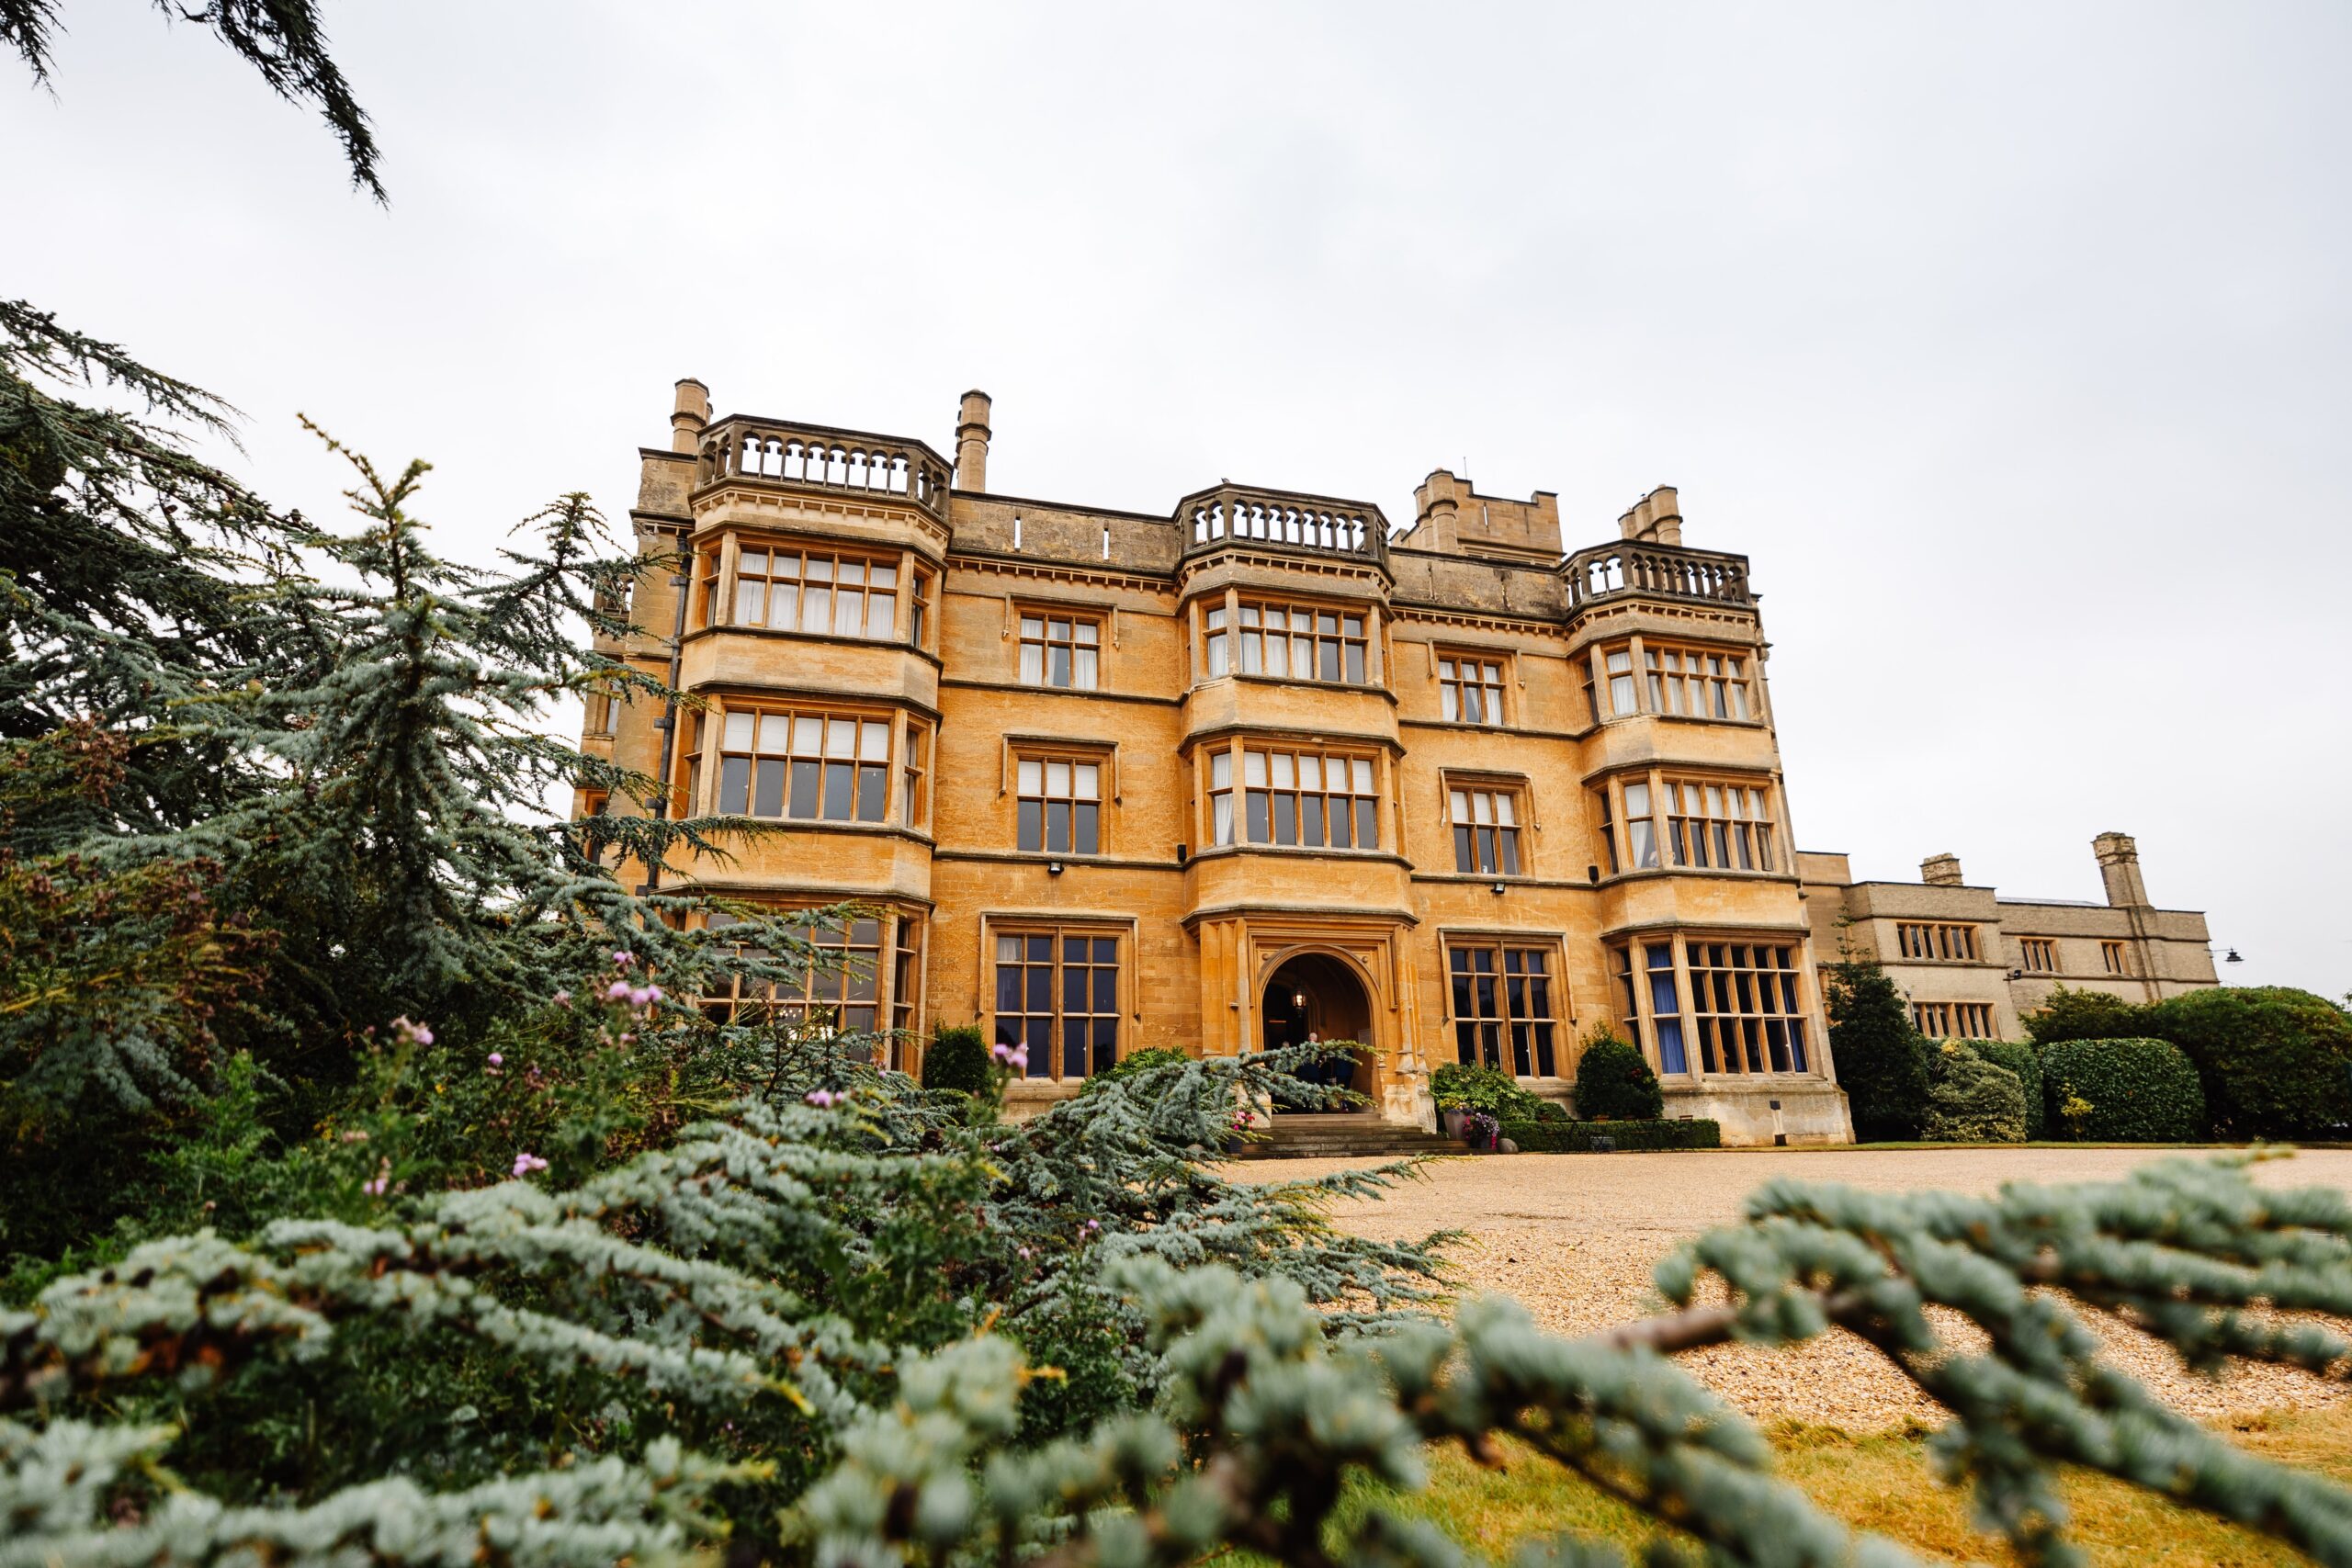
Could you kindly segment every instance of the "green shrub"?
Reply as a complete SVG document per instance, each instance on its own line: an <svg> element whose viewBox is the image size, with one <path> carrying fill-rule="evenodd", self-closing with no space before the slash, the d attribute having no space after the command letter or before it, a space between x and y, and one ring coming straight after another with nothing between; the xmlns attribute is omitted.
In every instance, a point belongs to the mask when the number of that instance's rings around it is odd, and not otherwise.
<svg viewBox="0 0 2352 1568"><path fill-rule="evenodd" d="M1656 1077L1637 1048L1614 1035L1605 1033L1586 1043L1579 1058L1575 1083L1577 1115L1585 1120L1641 1121L1660 1119L1664 1107L1662 1091Z"/></svg>
<svg viewBox="0 0 2352 1568"><path fill-rule="evenodd" d="M1590 1152L1595 1139L1608 1139L1618 1152L1721 1148L1720 1123L1705 1118L1594 1122L1586 1122L1507 1121L1502 1124L1501 1136L1514 1142L1522 1152Z"/></svg>
<svg viewBox="0 0 2352 1568"><path fill-rule="evenodd" d="M2022 1021L2034 1043L2047 1044L2071 1040L2144 1037L2151 1032L2140 1016L2143 1009L2109 992L2073 990L2062 985L2049 997L2041 1010L2025 1015Z"/></svg>
<svg viewBox="0 0 2352 1568"><path fill-rule="evenodd" d="M991 1083L991 1065L983 1033L977 1025L940 1025L922 1064L922 1085L928 1089L951 1089L969 1095L987 1093Z"/></svg>
<svg viewBox="0 0 2352 1568"><path fill-rule="evenodd" d="M2167 1041L2151 1039L2120 1040L2098 1039L2059 1042L2042 1048L2041 1062L2050 1127L2076 1140L2109 1142L2174 1142L2192 1140L2203 1135L2206 1106L2197 1071L2187 1055Z"/></svg>
<svg viewBox="0 0 2352 1568"><path fill-rule="evenodd" d="M2230 1139L2291 1139L2327 1135L2352 1121L2352 1016L2326 998L2291 987L2211 987L2174 997L2141 1010L2146 1027L2133 1032L2167 1040L2180 1048L2198 1071L2211 1127Z"/></svg>
<svg viewBox="0 0 2352 1568"><path fill-rule="evenodd" d="M1489 1066L1446 1063L1434 1069L1430 1081L1437 1109L1484 1111L1500 1122L1538 1120L1544 1101L1520 1086L1513 1077Z"/></svg>
<svg viewBox="0 0 2352 1568"><path fill-rule="evenodd" d="M2028 1141L2039 1141L2049 1137L2041 1066L2037 1048L2029 1043L2002 1041L1974 1041L1968 1043L1979 1055L2018 1077L2025 1100L2025 1135Z"/></svg>
<svg viewBox="0 0 2352 1568"><path fill-rule="evenodd" d="M1963 1043L1949 1040L1932 1043L1928 1052L1928 1093L1921 1122L1921 1137L1928 1141L1962 1143L2022 1143L2026 1134L2026 1109L2023 1088L2017 1075L1984 1058Z"/></svg>
<svg viewBox="0 0 2352 1568"><path fill-rule="evenodd" d="M1831 964L1825 970L1827 1021L1837 1077L1847 1093L1857 1138L1862 1142L1906 1140L1918 1135L1928 1096L1926 1045L1914 1026L1910 1010L1901 994L1876 963L1856 961Z"/></svg>

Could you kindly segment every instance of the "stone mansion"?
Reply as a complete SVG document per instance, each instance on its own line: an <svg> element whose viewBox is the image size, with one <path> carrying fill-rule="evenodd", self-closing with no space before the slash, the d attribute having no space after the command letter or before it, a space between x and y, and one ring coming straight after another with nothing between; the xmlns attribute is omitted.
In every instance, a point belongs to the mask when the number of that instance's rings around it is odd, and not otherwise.
<svg viewBox="0 0 2352 1568"><path fill-rule="evenodd" d="M1442 1062L1486 1062L1564 1098L1583 1036L1604 1025L1638 1043L1664 1083L1668 1115L1716 1117L1728 1143L1848 1141L1851 1129L1824 1029L1816 966L1904 899L1793 847L1757 605L1745 557L1687 546L1674 491L1643 496L1608 542L1566 553L1555 496L1487 497L1443 469L1429 475L1401 531L1374 503L1220 482L1153 514L990 493L989 398L964 396L951 464L921 441L736 414L714 419L704 386L679 382L668 448L642 448L635 642L606 648L700 700L675 713L594 700L585 745L662 781L672 815L733 813L778 821L723 862L678 859L662 880L788 906L855 902L862 913L822 937L844 960L788 996L705 999L811 1010L891 1034L893 1059L910 1069L934 1024L969 1022L1028 1053L1012 1107L1035 1109L1143 1046L1216 1055L1317 1037L1361 1042L1353 1079L1378 1118L1430 1125L1430 1071ZM1974 926L1973 957L1931 963L1933 1001L1985 993L1988 1031L2016 1035L2005 946L1989 891L1958 886L1958 867L1886 934ZM2211 983L2199 916L2166 927L2165 977Z"/></svg>

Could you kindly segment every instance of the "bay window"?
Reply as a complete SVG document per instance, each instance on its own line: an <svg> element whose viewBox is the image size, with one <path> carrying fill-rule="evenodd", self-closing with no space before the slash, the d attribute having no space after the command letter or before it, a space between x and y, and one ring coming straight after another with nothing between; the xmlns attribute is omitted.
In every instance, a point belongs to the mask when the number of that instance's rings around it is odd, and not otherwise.
<svg viewBox="0 0 2352 1568"><path fill-rule="evenodd" d="M886 818L890 724L882 718L808 711L737 710L725 713L719 750L717 810L721 814L810 820L882 822Z"/></svg>
<svg viewBox="0 0 2352 1568"><path fill-rule="evenodd" d="M739 552L730 624L880 640L894 638L899 569L897 563L829 552L743 547Z"/></svg>
<svg viewBox="0 0 2352 1568"><path fill-rule="evenodd" d="M1750 785L1668 778L1662 784L1674 863L1722 870L1774 870L1773 834L1767 790Z"/></svg>
<svg viewBox="0 0 2352 1568"><path fill-rule="evenodd" d="M1360 613L1266 603L1243 602L1238 608L1238 668L1242 673L1269 675L1295 680L1362 684L1367 681L1367 642L1364 616Z"/></svg>
<svg viewBox="0 0 2352 1568"><path fill-rule="evenodd" d="M1614 945L1609 950L1621 1016L1630 1038L1655 1045L1651 1054L1660 1072L1756 1075L1811 1072L1801 946L1782 942L1660 934Z"/></svg>

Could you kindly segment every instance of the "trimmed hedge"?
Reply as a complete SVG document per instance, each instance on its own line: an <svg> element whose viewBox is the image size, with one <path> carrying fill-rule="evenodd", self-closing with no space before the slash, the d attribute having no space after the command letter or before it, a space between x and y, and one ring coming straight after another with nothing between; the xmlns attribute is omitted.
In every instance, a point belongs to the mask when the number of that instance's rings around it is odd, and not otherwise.
<svg viewBox="0 0 2352 1568"><path fill-rule="evenodd" d="M2060 1135L2086 1142L2187 1142L2204 1135L2205 1102L2198 1072L2185 1053L2167 1041L2150 1039L2084 1040L2049 1043L2041 1052L2049 1127Z"/></svg>
<svg viewBox="0 0 2352 1568"><path fill-rule="evenodd" d="M933 1043L922 1057L921 1083L925 1089L951 1089L969 1095L988 1093L991 1083L990 1061L983 1033L977 1025L942 1025L936 1030Z"/></svg>
<svg viewBox="0 0 2352 1568"><path fill-rule="evenodd" d="M1502 1123L1501 1136L1516 1144L1521 1152L1591 1152L1594 1138L1610 1138L1618 1151L1716 1149L1722 1147L1719 1123L1712 1119L1621 1121L1616 1122L1512 1121Z"/></svg>
<svg viewBox="0 0 2352 1568"><path fill-rule="evenodd" d="M2042 1073L2039 1053L2033 1044L2021 1042L1996 1041L1973 1041L1968 1043L1980 1056L2018 1077L2025 1099L2025 1136L2028 1141L2041 1141L2049 1137Z"/></svg>
<svg viewBox="0 0 2352 1568"><path fill-rule="evenodd" d="M2232 1139L2341 1137L2340 1128L2352 1123L2352 1091L2347 1090L2347 1067L2352 1066L2352 1015L2325 997L2286 987L2203 988L2165 999L2142 1010L2142 1027L2132 1032L2167 1040L2184 1053L2198 1071L2213 1128Z"/></svg>
<svg viewBox="0 0 2352 1568"><path fill-rule="evenodd" d="M1577 1115L1584 1119L1645 1121L1662 1118L1664 1104L1660 1084L1637 1048L1614 1035L1602 1035L1586 1042L1578 1059L1574 1089Z"/></svg>

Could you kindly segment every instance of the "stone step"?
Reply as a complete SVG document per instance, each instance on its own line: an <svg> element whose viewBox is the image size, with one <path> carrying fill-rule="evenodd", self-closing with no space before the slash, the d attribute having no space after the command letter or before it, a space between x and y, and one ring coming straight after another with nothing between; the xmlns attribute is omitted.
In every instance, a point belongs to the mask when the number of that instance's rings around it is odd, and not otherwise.
<svg viewBox="0 0 2352 1568"><path fill-rule="evenodd" d="M1442 1155L1466 1152L1459 1142L1416 1127L1394 1125L1366 1114L1326 1113L1281 1113L1274 1118L1269 1139L1250 1145L1245 1157L1272 1158L1368 1157L1391 1158L1414 1155Z"/></svg>

